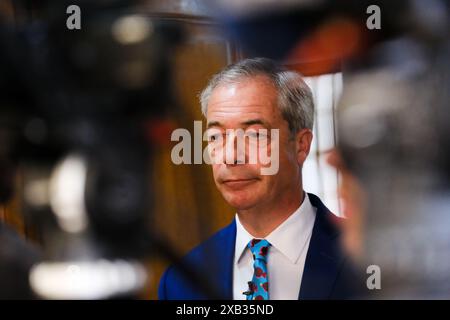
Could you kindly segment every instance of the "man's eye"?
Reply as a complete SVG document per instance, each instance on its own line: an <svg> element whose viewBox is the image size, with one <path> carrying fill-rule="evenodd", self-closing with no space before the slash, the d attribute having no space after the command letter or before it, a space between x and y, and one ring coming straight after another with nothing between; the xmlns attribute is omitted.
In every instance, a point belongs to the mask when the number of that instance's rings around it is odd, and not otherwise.
<svg viewBox="0 0 450 320"><path fill-rule="evenodd" d="M214 135L210 135L208 139L209 142L213 142L217 140L219 137L219 135L217 134L212 134Z"/></svg>
<svg viewBox="0 0 450 320"><path fill-rule="evenodd" d="M268 138L268 134L266 133L259 133L258 137L262 139L267 139Z"/></svg>
<svg viewBox="0 0 450 320"><path fill-rule="evenodd" d="M247 136L253 138L257 138L259 137L259 133L255 131L250 131L246 133Z"/></svg>
<svg viewBox="0 0 450 320"><path fill-rule="evenodd" d="M263 133L265 132L254 131L250 131L246 133L247 137L254 138L261 138L263 139L267 137L267 134Z"/></svg>

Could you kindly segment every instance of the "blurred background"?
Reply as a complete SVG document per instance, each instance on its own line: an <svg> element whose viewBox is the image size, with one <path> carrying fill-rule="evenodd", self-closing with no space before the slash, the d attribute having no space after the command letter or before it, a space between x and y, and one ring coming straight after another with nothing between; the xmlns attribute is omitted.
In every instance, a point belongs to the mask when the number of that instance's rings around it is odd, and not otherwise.
<svg viewBox="0 0 450 320"><path fill-rule="evenodd" d="M176 0L135 1L30 1L0 0L2 54L0 58L0 145L1 198L0 215L6 240L0 244L4 256L23 269L19 281L25 292L30 271L31 295L47 298L107 298L130 295L142 299L155 299L160 276L169 263L230 222L234 214L217 191L208 164L176 165L172 163L170 134L174 128L187 128L192 134L194 120L203 120L197 96L211 76L229 64L250 56L266 56L302 73L313 92L316 108L313 147L303 170L305 190L317 194L333 212L352 221L344 230L348 250L363 267L372 264L380 265L387 275L387 288L383 297L449 297L450 238L449 171L449 71L448 1L395 1L226 1ZM69 281L61 270L77 275L83 262L92 268L91 275L108 270L111 276L90 287L78 287L68 292L51 281ZM68 30L66 7L77 3L81 9L82 30ZM367 21L375 11L367 9L375 3L380 9L381 28L370 29ZM11 271L6 262L0 274L4 280ZM14 296L10 291L0 297Z"/></svg>

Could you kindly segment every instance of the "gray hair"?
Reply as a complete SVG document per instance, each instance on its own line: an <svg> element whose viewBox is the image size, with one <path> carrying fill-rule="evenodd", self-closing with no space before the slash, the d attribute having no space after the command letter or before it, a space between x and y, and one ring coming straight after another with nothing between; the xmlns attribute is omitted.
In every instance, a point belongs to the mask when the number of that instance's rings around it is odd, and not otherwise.
<svg viewBox="0 0 450 320"><path fill-rule="evenodd" d="M272 81L278 92L278 105L281 111L283 118L288 122L291 133L294 134L300 130L305 128L312 129L314 121L314 104L311 90L303 80L301 75L295 71L291 71L266 58L249 58L228 66L223 70L213 76L204 90L200 93L200 100L202 113L206 117L209 99L214 89L221 84L239 83L242 79L262 75L266 76Z"/></svg>

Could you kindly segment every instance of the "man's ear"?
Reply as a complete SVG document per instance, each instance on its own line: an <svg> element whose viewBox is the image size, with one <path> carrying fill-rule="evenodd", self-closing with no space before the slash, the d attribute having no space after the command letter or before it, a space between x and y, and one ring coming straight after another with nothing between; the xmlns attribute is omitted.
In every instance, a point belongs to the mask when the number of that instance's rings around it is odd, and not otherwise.
<svg viewBox="0 0 450 320"><path fill-rule="evenodd" d="M297 159L299 165L303 165L303 164L307 157L310 151L311 146L313 137L313 132L309 129L303 129L299 131L298 131L295 138L296 143L296 147Z"/></svg>

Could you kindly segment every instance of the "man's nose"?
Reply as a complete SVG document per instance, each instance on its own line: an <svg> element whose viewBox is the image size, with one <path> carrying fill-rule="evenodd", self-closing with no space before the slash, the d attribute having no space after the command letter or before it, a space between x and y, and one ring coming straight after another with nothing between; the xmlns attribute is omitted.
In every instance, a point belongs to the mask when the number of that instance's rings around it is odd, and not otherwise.
<svg viewBox="0 0 450 320"><path fill-rule="evenodd" d="M237 130L230 130L226 135L226 141L224 157L224 163L228 165L234 165L245 164L246 160L245 145L244 131L239 129Z"/></svg>

